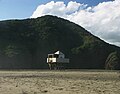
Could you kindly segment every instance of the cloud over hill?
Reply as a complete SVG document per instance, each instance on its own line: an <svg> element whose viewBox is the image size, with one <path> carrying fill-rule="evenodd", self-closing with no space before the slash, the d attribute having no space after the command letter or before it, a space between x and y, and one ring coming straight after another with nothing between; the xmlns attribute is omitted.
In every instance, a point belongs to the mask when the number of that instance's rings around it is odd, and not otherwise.
<svg viewBox="0 0 120 94"><path fill-rule="evenodd" d="M74 1L70 1L67 5L63 2L61 1L56 2L52 1L46 4L39 5L35 11L33 13L31 17L31 18L35 18L46 15L53 15L61 17L67 19L80 25L91 32L93 34L100 37L101 38L106 41L113 44L120 46L120 10L120 0L115 0L113 1L103 2L98 4L97 6L89 7L85 4L81 4Z"/></svg>

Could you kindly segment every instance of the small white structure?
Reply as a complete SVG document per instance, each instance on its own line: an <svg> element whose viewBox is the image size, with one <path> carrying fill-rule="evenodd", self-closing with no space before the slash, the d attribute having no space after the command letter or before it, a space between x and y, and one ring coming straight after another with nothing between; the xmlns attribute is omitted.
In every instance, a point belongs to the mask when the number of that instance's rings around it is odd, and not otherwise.
<svg viewBox="0 0 120 94"><path fill-rule="evenodd" d="M62 52L58 51L53 54L48 54L47 62L49 66L50 69L59 69L63 68L65 64L69 63L69 59L65 58L65 56Z"/></svg>

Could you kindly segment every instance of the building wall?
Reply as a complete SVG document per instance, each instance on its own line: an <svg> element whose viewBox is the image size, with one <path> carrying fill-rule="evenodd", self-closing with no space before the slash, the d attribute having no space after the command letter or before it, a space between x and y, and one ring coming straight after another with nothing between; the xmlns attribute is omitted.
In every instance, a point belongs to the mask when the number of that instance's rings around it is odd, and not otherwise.
<svg viewBox="0 0 120 94"><path fill-rule="evenodd" d="M69 59L63 58L47 58L47 63L50 62L56 63L54 62L63 63L69 63Z"/></svg>

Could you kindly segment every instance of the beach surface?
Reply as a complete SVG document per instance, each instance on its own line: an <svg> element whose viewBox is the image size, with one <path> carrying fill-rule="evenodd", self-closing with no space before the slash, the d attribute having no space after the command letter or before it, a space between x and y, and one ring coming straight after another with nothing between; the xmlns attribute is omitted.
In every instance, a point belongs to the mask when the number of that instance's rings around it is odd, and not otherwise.
<svg viewBox="0 0 120 94"><path fill-rule="evenodd" d="M120 94L120 71L113 71L95 70L65 70L61 71L37 70L19 70L13 71L4 70L0 71L0 94Z"/></svg>

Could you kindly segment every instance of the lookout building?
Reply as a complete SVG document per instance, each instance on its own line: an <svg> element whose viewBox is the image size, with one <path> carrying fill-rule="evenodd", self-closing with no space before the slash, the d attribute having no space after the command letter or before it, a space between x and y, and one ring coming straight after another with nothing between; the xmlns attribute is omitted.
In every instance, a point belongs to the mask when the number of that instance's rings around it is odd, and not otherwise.
<svg viewBox="0 0 120 94"><path fill-rule="evenodd" d="M58 51L52 54L48 54L47 62L49 66L50 70L55 69L56 70L57 69L61 69L65 68L65 65L69 63L69 59L65 58L65 56L62 52Z"/></svg>

